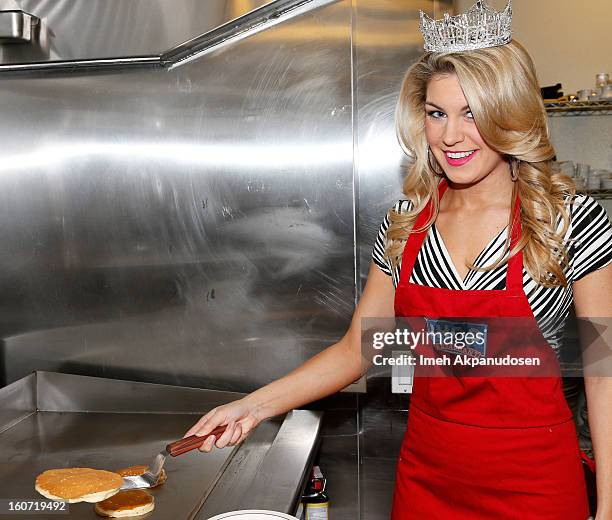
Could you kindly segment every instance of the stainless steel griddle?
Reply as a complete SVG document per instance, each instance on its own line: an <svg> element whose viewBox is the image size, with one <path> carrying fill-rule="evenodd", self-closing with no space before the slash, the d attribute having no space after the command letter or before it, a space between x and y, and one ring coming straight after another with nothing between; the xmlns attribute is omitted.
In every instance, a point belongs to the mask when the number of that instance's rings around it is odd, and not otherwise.
<svg viewBox="0 0 612 520"><path fill-rule="evenodd" d="M44 372L36 372L0 390L0 499L44 499L33 489L36 476L46 469L65 467L88 467L113 470L128 466L147 463L165 444L178 438L194 423L198 415L219 405L239 398L244 394ZM147 518L204 520L219 513L239 509L269 509L289 513L294 512L316 446L322 415L316 412L296 410L283 417L262 423L242 445L205 454L196 451L167 460L168 480L164 485L150 491L155 495L156 509ZM92 503L71 504L69 516L35 514L36 519L76 518L81 519L97 519Z"/></svg>

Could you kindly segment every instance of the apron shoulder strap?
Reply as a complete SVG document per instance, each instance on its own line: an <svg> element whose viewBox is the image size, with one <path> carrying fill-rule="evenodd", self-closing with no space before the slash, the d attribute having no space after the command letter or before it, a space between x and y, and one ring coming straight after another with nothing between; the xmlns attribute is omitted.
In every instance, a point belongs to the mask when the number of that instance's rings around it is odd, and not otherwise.
<svg viewBox="0 0 612 520"><path fill-rule="evenodd" d="M402 257L400 277L400 281L409 281L413 269L420 249L426 237L428 230L422 230L417 232L411 232L407 239ZM433 204L431 198L426 206L418 216L413 226L413 230L422 228L432 215L433 209ZM438 199L439 201L447 188L447 182L443 178L438 187Z"/></svg>
<svg viewBox="0 0 612 520"><path fill-rule="evenodd" d="M523 291L523 258L522 251L520 251L508 261L507 276L506 286L508 290L518 290ZM517 193L514 209L514 216L510 231L511 233L510 248L511 250L517 244L521 237L522 233L522 228L520 214L520 199Z"/></svg>

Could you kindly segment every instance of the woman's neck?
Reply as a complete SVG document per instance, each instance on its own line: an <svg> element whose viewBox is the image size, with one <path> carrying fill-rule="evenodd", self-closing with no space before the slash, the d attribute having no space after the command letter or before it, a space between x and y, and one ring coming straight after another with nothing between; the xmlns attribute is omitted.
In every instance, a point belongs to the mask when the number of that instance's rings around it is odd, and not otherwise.
<svg viewBox="0 0 612 520"><path fill-rule="evenodd" d="M441 201L440 211L452 211L456 210L471 211L477 211L487 207L498 206L510 207L514 183L511 179L508 167L504 162L501 168L496 169L479 181L473 184L467 185L454 184L449 181L449 187Z"/></svg>

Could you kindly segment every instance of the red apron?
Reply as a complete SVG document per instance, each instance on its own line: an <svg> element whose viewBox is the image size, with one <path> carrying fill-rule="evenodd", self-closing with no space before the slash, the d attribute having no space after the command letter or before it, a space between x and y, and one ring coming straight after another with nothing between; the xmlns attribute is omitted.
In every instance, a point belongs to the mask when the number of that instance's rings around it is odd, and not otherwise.
<svg viewBox="0 0 612 520"><path fill-rule="evenodd" d="M391 520L486 520L584 520L588 518L588 504L580 453L571 413L563 395L560 377L420 377L417 366L411 399L408 426L401 448L397 469ZM506 290L453 290L434 288L410 283L410 275L427 232L410 234L403 254L401 274L395 297L395 315L401 317L455 318L460 317L534 317L523 289L521 252L508 262ZM431 202L418 217L414 228L422 227L432 211ZM519 222L513 228L512 245L520 238ZM438 189L440 199L448 186L444 180Z"/></svg>

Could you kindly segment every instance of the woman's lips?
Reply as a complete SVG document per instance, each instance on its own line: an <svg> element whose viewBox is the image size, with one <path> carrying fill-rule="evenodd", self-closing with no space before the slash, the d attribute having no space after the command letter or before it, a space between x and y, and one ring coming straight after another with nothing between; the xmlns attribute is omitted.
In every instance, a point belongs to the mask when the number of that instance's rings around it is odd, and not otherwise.
<svg viewBox="0 0 612 520"><path fill-rule="evenodd" d="M445 152L445 157L448 164L454 167L458 167L463 165L469 162L476 154L478 150L473 150L471 154L465 157L457 158L453 158L449 156L449 152ZM455 152L452 153L455 154Z"/></svg>

